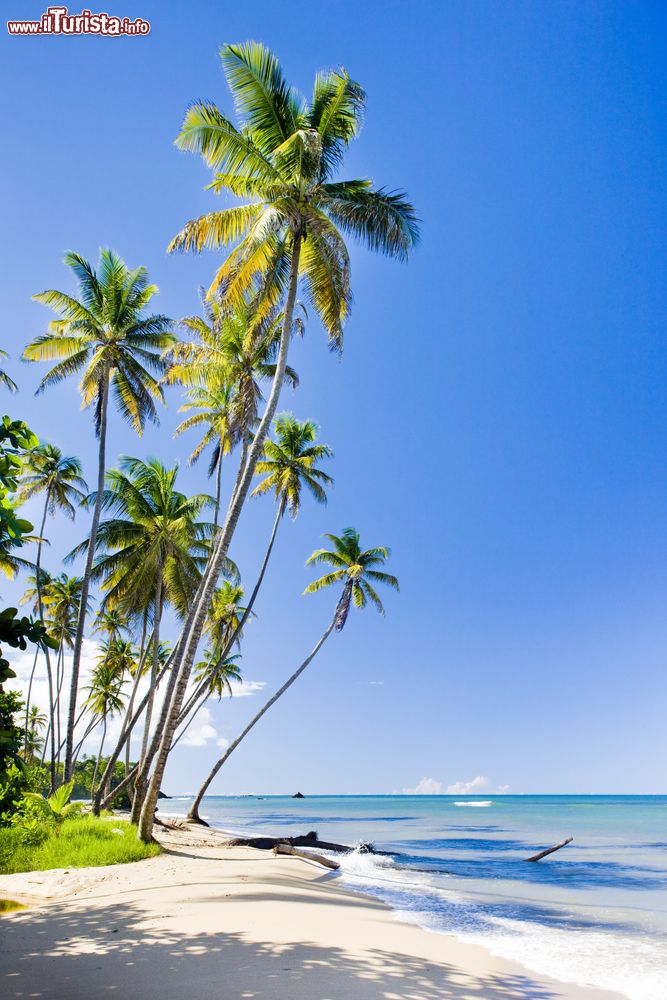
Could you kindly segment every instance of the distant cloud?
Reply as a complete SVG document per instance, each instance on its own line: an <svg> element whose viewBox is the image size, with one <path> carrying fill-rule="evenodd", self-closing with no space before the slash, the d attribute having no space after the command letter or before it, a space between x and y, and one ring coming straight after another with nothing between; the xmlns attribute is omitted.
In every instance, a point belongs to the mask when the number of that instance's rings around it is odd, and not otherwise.
<svg viewBox="0 0 667 1000"><path fill-rule="evenodd" d="M380 680L372 680L367 683L371 686L382 686L384 685L384 681Z"/></svg>
<svg viewBox="0 0 667 1000"><path fill-rule="evenodd" d="M479 775L468 781L458 781L446 787L446 794L473 794L486 788L489 783L489 779L483 776Z"/></svg>
<svg viewBox="0 0 667 1000"><path fill-rule="evenodd" d="M443 793L443 786L441 782L435 779L428 777L423 777L414 788L404 788L402 793L410 795L435 795Z"/></svg>
<svg viewBox="0 0 667 1000"><path fill-rule="evenodd" d="M498 794L508 794L510 791L510 787L508 784L498 785L496 792Z"/></svg>
<svg viewBox="0 0 667 1000"><path fill-rule="evenodd" d="M216 742L217 747L221 749L226 749L229 745L229 740L221 736Z"/></svg>
<svg viewBox="0 0 667 1000"><path fill-rule="evenodd" d="M189 728L183 737L182 744L189 747L202 747L208 744L209 741L216 738L218 734L216 729L211 723L211 712L206 706L200 710L193 723Z"/></svg>

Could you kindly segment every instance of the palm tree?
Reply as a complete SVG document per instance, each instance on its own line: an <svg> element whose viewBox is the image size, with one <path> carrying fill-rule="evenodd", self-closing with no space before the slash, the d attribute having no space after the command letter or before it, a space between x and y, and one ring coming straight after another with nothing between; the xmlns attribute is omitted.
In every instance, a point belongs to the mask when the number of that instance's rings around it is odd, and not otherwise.
<svg viewBox="0 0 667 1000"><path fill-rule="evenodd" d="M41 712L37 705L33 705L29 711L25 730L24 741L25 757L26 761L31 762L40 753L44 741L42 733L47 724L47 717L45 713Z"/></svg>
<svg viewBox="0 0 667 1000"><path fill-rule="evenodd" d="M333 570L312 583L305 589L304 594L314 593L332 585L342 584L342 591L333 616L327 628L308 656L282 686L265 704L228 748L211 770L198 792L188 814L188 820L200 821L198 810L204 795L212 781L231 754L267 711L292 685L312 661L333 631L341 631L346 623L351 602L362 610L369 602L384 616L384 608L373 584L381 583L399 590L398 578L377 569L385 563L390 551L382 546L362 551L359 534L354 528L346 528L339 537L332 534L325 535L333 544L332 550L318 549L308 559L305 565L328 564Z"/></svg>
<svg viewBox="0 0 667 1000"><path fill-rule="evenodd" d="M59 763L63 747L61 740L61 700L65 671L65 651L73 649L76 633L76 627L79 616L83 581L81 577L62 574L57 577L52 577L44 589L44 604L50 616L50 628L59 643L58 656L56 667L56 697L55 714L58 737L57 759Z"/></svg>
<svg viewBox="0 0 667 1000"><path fill-rule="evenodd" d="M26 460L26 473L23 477L18 497L21 503L44 494L44 508L37 543L36 570L35 577L38 615L41 625L45 626L44 607L41 580L41 560L47 514L54 516L59 510L71 519L75 518L76 506L83 504L88 487L82 475L82 468L79 459L73 456L64 456L57 446L50 444L40 444L31 450ZM59 686L56 680L55 690L49 650L45 646L45 652L50 702L51 766L52 788L55 788L56 772L56 741L59 737L56 724L58 698L54 692Z"/></svg>
<svg viewBox="0 0 667 1000"><path fill-rule="evenodd" d="M277 502L277 510L267 548L256 583L247 605L234 631L226 642L221 644L220 659L224 659L239 636L253 608L263 581L276 538L279 525L286 511L295 519L300 510L303 488L307 489L318 503L326 504L327 499L324 487L333 483L333 479L316 466L316 462L334 455L328 445L316 443L319 431L317 424L311 420L300 422L292 414L282 414L275 421L275 440L267 439L264 449L264 458L257 463L255 472L266 477L253 490L252 496L258 496L273 491Z"/></svg>
<svg viewBox="0 0 667 1000"><path fill-rule="evenodd" d="M180 407L181 412L194 411L180 423L175 432L177 436L193 428L205 428L203 436L190 455L189 463L194 464L208 446L212 446L213 450L209 464L208 475L216 477L216 487L214 513L214 525L217 529L219 514L221 490L222 459L230 453L235 442L235 431L233 422L232 407L235 393L231 385L223 381L217 382L213 381L210 386L192 386L185 392L189 400Z"/></svg>
<svg viewBox="0 0 667 1000"><path fill-rule="evenodd" d="M24 359L31 361L58 361L41 380L38 393L74 374L81 375L82 408L93 407L95 432L99 440L97 490L83 576L82 598L74 648L66 740L65 782L71 777L79 672L96 536L100 518L104 481L108 408L110 392L122 416L140 435L147 420L157 422L156 401L164 402L163 390L151 371L161 376L166 369L161 352L174 341L170 320L164 315L145 315L144 310L157 291L157 286L149 284L147 270L142 267L131 270L112 250L104 249L100 253L97 271L81 256L71 251L66 253L64 260L79 281L79 298L56 290L49 290L34 296L37 301L55 310L60 317L50 323L48 333L34 339L24 350Z"/></svg>
<svg viewBox="0 0 667 1000"><path fill-rule="evenodd" d="M195 667L195 680L196 690L202 689L205 695L197 707L189 716L187 712L182 712L182 718L187 718L187 722L174 741L172 748L181 740L203 706L207 697L216 696L220 701L225 694L232 698L233 693L232 682L242 683L241 671L238 665L239 655L221 658L217 649L205 649L202 660Z"/></svg>
<svg viewBox="0 0 667 1000"><path fill-rule="evenodd" d="M191 220L173 240L169 250L233 249L217 273L210 294L222 287L228 307L241 306L257 288L264 306L273 307L284 302L282 325L272 386L198 594L185 624L175 667L179 675L142 816L140 835L145 841L151 838L154 811L179 712L186 692L210 597L232 538L277 407L286 368L299 276L335 350L342 349L343 325L351 305L349 256L341 230L361 239L372 250L405 260L420 237L414 209L403 193L374 188L369 180L335 181L347 147L360 129L365 98L363 89L342 70L317 74L310 102L286 84L277 58L260 43L223 46L220 54L239 118L239 128L212 103L196 102L187 111L177 143L180 148L200 154L215 173L213 187L250 201Z"/></svg>
<svg viewBox="0 0 667 1000"><path fill-rule="evenodd" d="M4 370L0 370L0 384L4 385L11 392L16 392L18 388L16 384ZM8 357L7 351L0 349L0 358L4 359Z"/></svg>
<svg viewBox="0 0 667 1000"><path fill-rule="evenodd" d="M122 689L124 683L127 659L124 655L118 659L109 655L110 651L103 646L100 659L91 679L91 683L86 689L88 693L85 704L96 721L102 720L102 736L93 775L90 796L94 795L97 775L105 741L108 719L114 715L122 711L124 704Z"/></svg>
<svg viewBox="0 0 667 1000"><path fill-rule="evenodd" d="M243 445L240 470L244 468L248 444L258 421L259 406L263 399L261 383L274 378L276 371L275 359L280 338L281 316L275 307L267 312L257 308L257 303L249 299L231 310L218 295L210 302L204 302L205 317L186 317L180 323L198 338L195 342L179 342L167 353L172 362L166 380L188 386L192 402L180 409L205 407L211 414L197 414L182 423L176 434L204 421L210 425L209 434L202 440L200 448L217 436L220 446L214 450L209 475L217 467L218 479L216 495L216 528L218 515L221 467L219 459L239 442ZM294 388L298 386L298 375L286 364L283 380ZM293 327L300 334L303 330L303 320L299 317ZM198 457L199 449L195 449L191 459Z"/></svg>

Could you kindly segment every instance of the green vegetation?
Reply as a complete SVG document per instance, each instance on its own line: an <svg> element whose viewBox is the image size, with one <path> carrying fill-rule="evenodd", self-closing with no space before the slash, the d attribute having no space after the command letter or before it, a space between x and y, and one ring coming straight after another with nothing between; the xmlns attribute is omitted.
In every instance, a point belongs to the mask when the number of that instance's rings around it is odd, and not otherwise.
<svg viewBox="0 0 667 1000"><path fill-rule="evenodd" d="M14 826L0 829L0 874L60 868L73 868L119 864L137 861L154 856L160 852L158 844L145 844L137 839L136 828L126 821L88 816L65 820L58 834L54 828L40 844L27 843L22 830Z"/></svg>

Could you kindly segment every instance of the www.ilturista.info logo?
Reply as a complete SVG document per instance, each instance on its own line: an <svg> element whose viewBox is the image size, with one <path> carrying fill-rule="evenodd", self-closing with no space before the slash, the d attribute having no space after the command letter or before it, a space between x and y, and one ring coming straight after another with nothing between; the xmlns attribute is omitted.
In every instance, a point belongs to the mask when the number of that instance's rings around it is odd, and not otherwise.
<svg viewBox="0 0 667 1000"><path fill-rule="evenodd" d="M39 21L7 21L8 32L12 35L87 34L100 35L113 37L146 35L150 33L150 23L140 18L132 20L127 17L118 17L102 12L94 14L89 9L85 9L79 14L69 14L67 6L48 7Z"/></svg>

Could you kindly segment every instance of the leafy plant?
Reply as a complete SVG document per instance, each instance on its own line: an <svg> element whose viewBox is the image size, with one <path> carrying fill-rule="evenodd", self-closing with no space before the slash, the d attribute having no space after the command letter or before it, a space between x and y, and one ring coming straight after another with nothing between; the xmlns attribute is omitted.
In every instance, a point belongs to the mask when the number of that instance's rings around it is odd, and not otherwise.
<svg viewBox="0 0 667 1000"><path fill-rule="evenodd" d="M27 792L24 797L35 805L47 822L53 823L58 834L65 820L81 811L83 804L79 802L69 802L74 783L72 780L60 786L49 798L39 793L33 792Z"/></svg>

